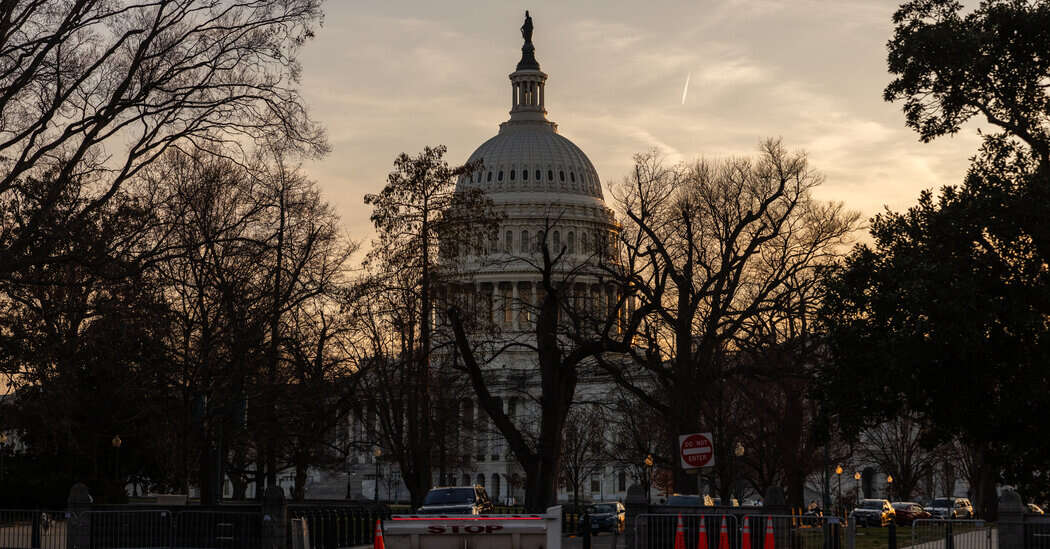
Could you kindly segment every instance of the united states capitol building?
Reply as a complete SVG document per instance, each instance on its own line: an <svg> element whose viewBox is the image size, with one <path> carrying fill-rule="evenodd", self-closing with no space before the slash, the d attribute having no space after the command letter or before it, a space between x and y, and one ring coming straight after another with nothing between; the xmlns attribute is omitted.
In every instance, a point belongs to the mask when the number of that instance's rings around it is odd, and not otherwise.
<svg viewBox="0 0 1050 549"><path fill-rule="evenodd" d="M474 305L473 311L482 316L504 342L534 340L535 307L542 291L539 246L545 237L550 250L564 250L564 256L551 268L562 283L570 283L572 297L602 311L616 303L612 286L601 282L601 264L619 229L612 210L606 205L598 172L582 150L558 131L558 125L547 117L546 74L540 68L531 42L532 22L528 17L521 31L525 40L520 61L510 75L511 101L509 119L501 123L497 134L480 145L466 161L482 163L483 168L460 178L456 189L481 188L503 216L496 238L472 247L456 279L444 288L446 295ZM434 467L433 485L482 484L494 502L508 504L524 502L523 472L467 386L458 396L457 422L474 434L458 437L460 460ZM358 497L388 501L407 501L409 496L393 460L385 459L374 441L375 416L366 409L351 418L350 435L359 451L351 457L346 473L316 473L307 497L340 497L339 486ZM505 411L525 433L534 414L539 387L535 350L515 346L485 365ZM628 485L634 483L626 470L610 462L581 484L581 500L624 499ZM608 398L614 390L610 381L583 371L577 390L578 399ZM559 488L559 500L572 498L566 486Z"/></svg>

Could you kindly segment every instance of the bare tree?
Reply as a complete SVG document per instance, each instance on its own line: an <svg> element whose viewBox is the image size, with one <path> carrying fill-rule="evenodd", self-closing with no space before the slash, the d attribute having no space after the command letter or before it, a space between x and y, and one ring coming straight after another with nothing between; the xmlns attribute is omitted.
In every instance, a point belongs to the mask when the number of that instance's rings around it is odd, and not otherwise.
<svg viewBox="0 0 1050 549"><path fill-rule="evenodd" d="M432 367L435 291L455 264L461 248L480 237L487 239L494 234L497 219L490 202L480 190L456 191L455 184L459 175L471 173L478 165L451 167L443 160L446 147L427 147L417 157L400 154L381 193L365 195L365 203L373 206L372 220L379 235L366 261L373 274L369 284L376 291L377 317L368 322L374 364L379 367L396 369L401 382L398 398L377 400L377 406L386 407L384 437L389 448L393 449L414 506L419 506L432 483Z"/></svg>
<svg viewBox="0 0 1050 549"><path fill-rule="evenodd" d="M595 406L577 405L569 413L563 433L563 458L561 464L561 478L572 491L574 509L578 510L580 502L579 494L581 486L595 474L604 470L606 454L605 421L601 409Z"/></svg>
<svg viewBox="0 0 1050 549"><path fill-rule="evenodd" d="M276 137L312 154L327 150L323 134L308 117L297 90L299 70L295 55L320 19L320 0L62 0L14 0L0 3L0 151L3 169L0 173L0 203L6 208L31 196L37 207L16 232L9 229L6 215L0 236L0 276L11 276L34 264L66 259L46 238L53 211L64 194L76 194L82 199L64 221L75 225L114 197L122 185L171 148L205 151L244 160L243 146ZM30 184L45 174L50 184L43 189Z"/></svg>
<svg viewBox="0 0 1050 549"><path fill-rule="evenodd" d="M941 452L923 447L922 423L904 415L896 419L884 422L861 433L859 442L861 449L883 471L894 476L892 485L895 498L901 500L910 499L925 476L934 470L941 456Z"/></svg>
<svg viewBox="0 0 1050 549"><path fill-rule="evenodd" d="M777 140L763 142L760 157L666 167L655 152L637 156L635 173L615 189L615 196L626 222L621 238L627 278L621 284L632 290L639 306L653 309L637 334L643 350L631 353L633 365L603 363L606 369L644 403L658 411L667 425L665 448L674 448L677 434L706 430L726 434L728 428L716 414L725 386L751 366L736 355L760 342L760 325L769 324L769 312L798 305L793 282L835 260L839 248L854 230L858 216L839 205L818 202L809 192L823 180L811 170L803 154L789 154ZM692 492L696 483L676 466L674 476L675 491ZM647 387L630 381L631 369L648 371L656 381ZM716 437L716 445L725 446L726 440Z"/></svg>
<svg viewBox="0 0 1050 549"><path fill-rule="evenodd" d="M647 309L643 307L625 322L622 315L626 310L627 291L612 284L603 284L597 304L589 294L577 295L575 288L578 282L594 280L605 271L596 265L610 261L609 241L595 243L594 257L584 261L569 261L566 245L555 245L552 236L557 225L557 216L548 216L535 249L538 256L528 255L515 258L529 266L538 277L536 304L520 303L535 319L526 334L508 341L501 337L493 337L468 320L468 315L460 304L452 304L447 313L455 340L457 354L452 358L469 376L480 406L486 411L524 471L526 487L525 507L533 512L542 511L555 501L563 449L563 432L582 370L595 367L595 362L607 354L628 353L631 349L631 337ZM517 423L503 410L502 401L492 390L498 386L498 378L485 367L513 348L535 354L539 380L539 392L532 397L537 401L539 420L528 425ZM487 315L474 313L473 319Z"/></svg>

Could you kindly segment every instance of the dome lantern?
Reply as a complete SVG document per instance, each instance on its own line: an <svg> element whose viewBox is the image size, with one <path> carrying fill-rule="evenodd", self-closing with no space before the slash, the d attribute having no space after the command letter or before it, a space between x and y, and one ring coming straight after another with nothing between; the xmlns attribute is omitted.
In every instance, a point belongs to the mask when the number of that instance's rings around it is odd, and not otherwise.
<svg viewBox="0 0 1050 549"><path fill-rule="evenodd" d="M511 122L524 121L536 121L547 122L545 104L544 89L547 75L540 70L540 66L535 57L535 50L532 40L533 25L531 16L526 10L525 21L520 31L524 40L521 59L517 64L515 72L509 75L512 85L512 95Z"/></svg>

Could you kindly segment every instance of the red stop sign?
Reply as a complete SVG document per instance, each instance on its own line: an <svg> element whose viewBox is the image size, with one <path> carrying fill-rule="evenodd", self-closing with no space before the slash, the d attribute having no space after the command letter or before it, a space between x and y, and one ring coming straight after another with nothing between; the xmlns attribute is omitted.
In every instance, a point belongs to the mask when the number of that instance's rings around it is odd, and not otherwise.
<svg viewBox="0 0 1050 549"><path fill-rule="evenodd" d="M680 451L683 464L689 467L703 467L711 464L713 456L713 446L708 433L686 435L680 439Z"/></svg>

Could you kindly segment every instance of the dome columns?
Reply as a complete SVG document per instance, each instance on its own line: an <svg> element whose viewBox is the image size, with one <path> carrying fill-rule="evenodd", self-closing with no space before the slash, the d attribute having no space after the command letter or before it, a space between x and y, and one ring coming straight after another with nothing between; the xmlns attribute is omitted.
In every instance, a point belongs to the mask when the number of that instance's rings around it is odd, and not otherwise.
<svg viewBox="0 0 1050 549"><path fill-rule="evenodd" d="M512 121L519 120L531 120L546 121L545 96L545 82L547 78L546 74L537 70L520 70L509 75L512 85L512 107L510 111Z"/></svg>

